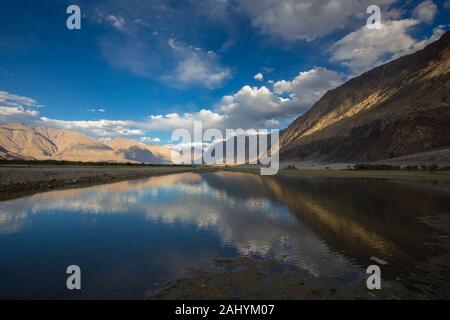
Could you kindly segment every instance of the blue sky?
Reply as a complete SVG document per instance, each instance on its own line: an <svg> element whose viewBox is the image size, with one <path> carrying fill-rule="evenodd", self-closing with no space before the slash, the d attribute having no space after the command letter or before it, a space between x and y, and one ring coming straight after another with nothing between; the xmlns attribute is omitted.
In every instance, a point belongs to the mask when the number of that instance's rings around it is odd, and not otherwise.
<svg viewBox="0 0 450 320"><path fill-rule="evenodd" d="M326 92L352 77L399 56L411 53L437 39L448 29L450 1L344 0L194 0L118 1L2 0L0 15L0 122L19 122L78 130L98 138L121 136L142 141L166 143L175 127L191 127L193 120L202 120L205 127L230 128L284 128L296 117L303 113ZM71 4L79 5L82 15L82 30L67 30L66 25L66 7ZM382 27L375 30L366 28L367 8L372 3L381 7Z"/></svg>

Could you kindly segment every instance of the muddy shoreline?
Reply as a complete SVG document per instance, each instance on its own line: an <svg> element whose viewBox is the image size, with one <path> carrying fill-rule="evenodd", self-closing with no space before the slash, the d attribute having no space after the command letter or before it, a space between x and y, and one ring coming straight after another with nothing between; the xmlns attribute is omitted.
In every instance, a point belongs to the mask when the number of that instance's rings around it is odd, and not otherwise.
<svg viewBox="0 0 450 320"><path fill-rule="evenodd" d="M248 300L258 299L265 300L397 300L414 300L449 299L450 289L441 275L448 273L450 257L450 214L441 214L434 216L429 216L418 219L432 228L431 238L427 242L431 248L440 248L439 253L426 261L418 263L413 271L406 269L400 273L390 276L386 280L382 275L381 290L369 290L366 285L367 274L363 274L362 278L347 284L324 275L314 276L306 270L289 263L276 259L257 259L248 257L220 258L212 261L216 268L212 271L198 269L190 270L187 275L170 280L162 287L156 290L147 292L146 299L157 300L183 299L190 300L216 299L235 300L241 299ZM369 258L366 265L378 264L383 273L394 266L381 264Z"/></svg>
<svg viewBox="0 0 450 320"><path fill-rule="evenodd" d="M345 285L327 277L315 277L306 271L278 260L272 259L254 259L245 257L216 259L214 263L217 267L218 271L191 270L187 276L169 281L166 286L158 290L147 292L146 299L152 300L223 300L251 300L255 299L262 300L316 300L355 299L359 300L398 299L411 299L418 298L397 282L387 281L382 281L382 290L368 290L364 279L357 283Z"/></svg>

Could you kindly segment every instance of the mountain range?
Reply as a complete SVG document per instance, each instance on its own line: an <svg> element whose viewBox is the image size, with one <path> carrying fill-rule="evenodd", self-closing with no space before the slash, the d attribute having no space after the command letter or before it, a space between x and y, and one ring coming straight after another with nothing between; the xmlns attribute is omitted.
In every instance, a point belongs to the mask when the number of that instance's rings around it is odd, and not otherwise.
<svg viewBox="0 0 450 320"><path fill-rule="evenodd" d="M446 32L439 40L416 52L380 66L352 79L335 89L329 91L303 115L299 117L286 129L280 135L280 159L285 160L310 160L323 162L370 161L387 159L449 147L450 141L450 32Z"/></svg>
<svg viewBox="0 0 450 320"><path fill-rule="evenodd" d="M69 130L44 127L33 127L22 124L13 123L0 125L0 159L7 159L12 160L16 159L33 160L58 160L92 162L123 162L138 163L167 164L171 163L171 154L172 150L166 147L155 145L150 145L123 138L116 138L100 141L78 132Z"/></svg>

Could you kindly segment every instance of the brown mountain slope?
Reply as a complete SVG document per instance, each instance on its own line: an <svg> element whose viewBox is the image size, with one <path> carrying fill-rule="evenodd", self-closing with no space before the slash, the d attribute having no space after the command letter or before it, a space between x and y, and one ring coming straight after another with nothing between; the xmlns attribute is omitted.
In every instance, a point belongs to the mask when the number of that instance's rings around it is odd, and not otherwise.
<svg viewBox="0 0 450 320"><path fill-rule="evenodd" d="M450 33L448 32L439 39L422 50L376 68L352 79L343 85L326 93L308 112L298 118L280 135L280 156L282 160L311 160L331 162L338 161L366 161L386 159L450 146Z"/></svg>
<svg viewBox="0 0 450 320"><path fill-rule="evenodd" d="M32 127L21 124L4 124L0 126L0 159L10 159L60 160L90 162L101 162L105 161L112 162L152 163L157 164L170 163L171 150L162 146L145 145L128 139L113 139L108 142L103 142L97 141L88 136L78 132L69 130L43 127Z"/></svg>
<svg viewBox="0 0 450 320"><path fill-rule="evenodd" d="M7 124L0 126L0 146L10 153L12 153L26 157L31 157L37 159L48 159L57 152L57 146L36 128L32 128L21 124Z"/></svg>
<svg viewBox="0 0 450 320"><path fill-rule="evenodd" d="M9 152L25 159L48 160L48 159L78 161L103 161L100 159L105 158L111 161L119 161L121 157L115 154L112 149L93 139L83 134L73 131L62 129L58 129L43 127L31 127L21 124L6 124L0 126L0 146Z"/></svg>
<svg viewBox="0 0 450 320"><path fill-rule="evenodd" d="M28 157L19 155L15 153L11 152L7 150L2 147L0 147L0 159L7 160L33 160L33 158Z"/></svg>
<svg viewBox="0 0 450 320"><path fill-rule="evenodd" d="M141 150L145 150L151 153L154 158L153 163L171 163L171 156L172 150L166 147L157 145L153 145L145 144L135 141L127 139L121 138L115 138L106 140L102 143L117 151L122 150L129 150L132 152L140 152L142 155L143 151ZM129 151L129 157L131 156Z"/></svg>

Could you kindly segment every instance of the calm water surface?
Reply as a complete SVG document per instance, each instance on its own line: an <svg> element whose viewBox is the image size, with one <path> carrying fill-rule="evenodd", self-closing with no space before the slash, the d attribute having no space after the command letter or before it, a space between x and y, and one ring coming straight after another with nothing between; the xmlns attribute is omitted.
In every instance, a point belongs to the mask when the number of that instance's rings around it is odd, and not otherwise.
<svg viewBox="0 0 450 320"><path fill-rule="evenodd" d="M434 237L436 231L420 219L450 215L450 191L398 182L369 179L286 177L265 177L242 173L220 172L198 174L192 173L176 174L86 188L48 192L10 201L0 202L0 298L143 298L147 292L164 286L167 280L185 275L192 268L214 270L213 260L217 258L241 256L279 259L305 270L315 277L326 276L344 284L365 281L365 268L371 264L370 257L375 256L389 262L382 276L389 279L400 279L412 289L420 292L421 283L444 295L450 283L448 268L442 261L433 265L433 260L449 253L447 248ZM66 267L73 264L80 265L82 272L82 290L75 292L66 290Z"/></svg>

